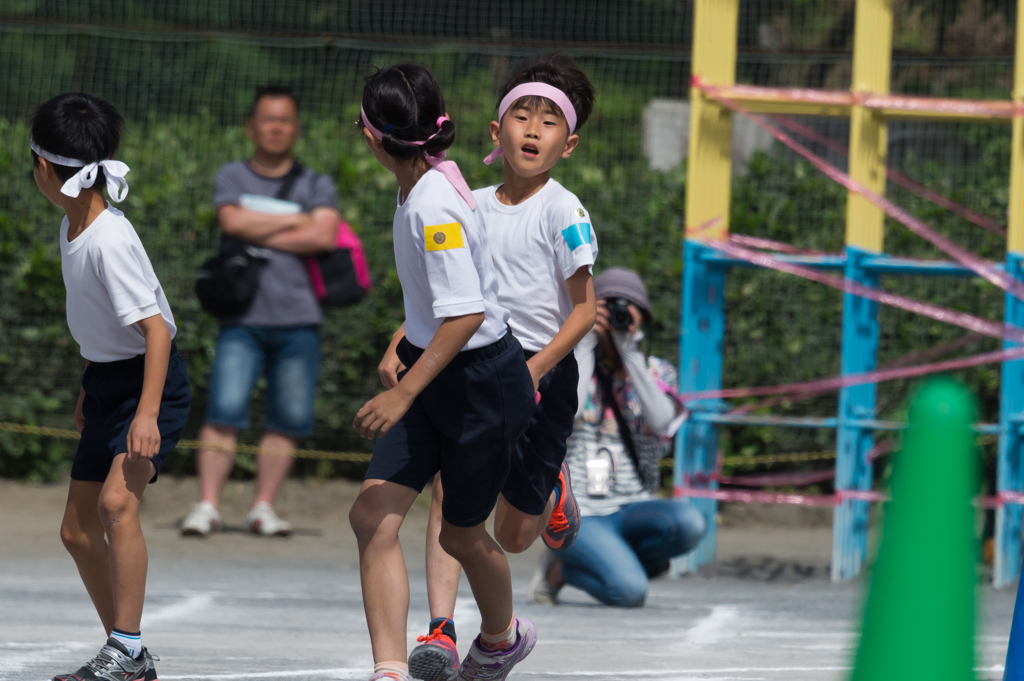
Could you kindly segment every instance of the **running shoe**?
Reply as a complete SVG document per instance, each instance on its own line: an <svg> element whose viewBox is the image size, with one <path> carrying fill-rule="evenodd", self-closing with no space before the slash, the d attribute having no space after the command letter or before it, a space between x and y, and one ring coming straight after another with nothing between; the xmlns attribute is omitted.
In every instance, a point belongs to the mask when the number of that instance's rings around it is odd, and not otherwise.
<svg viewBox="0 0 1024 681"><path fill-rule="evenodd" d="M410 677L422 681L447 681L453 677L459 666L459 658L455 643L449 634L443 628L446 621L427 635L418 637L417 642L421 644L413 649L408 658Z"/></svg>
<svg viewBox="0 0 1024 681"><path fill-rule="evenodd" d="M569 469L563 461L556 485L560 485L562 490L558 503L552 511L549 521L542 534L543 541L547 547L553 550L560 551L567 549L572 545L579 531L581 519L579 508L572 491Z"/></svg>
<svg viewBox="0 0 1024 681"><path fill-rule="evenodd" d="M292 525L278 517L271 505L264 501L255 505L246 517L246 525L250 532L264 536L289 536L292 532Z"/></svg>
<svg viewBox="0 0 1024 681"><path fill-rule="evenodd" d="M157 656L153 655L145 648L143 648L143 655L147 663L146 671L144 677L144 681L159 681L154 662L161 659Z"/></svg>
<svg viewBox="0 0 1024 681"><path fill-rule="evenodd" d="M517 639L512 648L502 651L488 651L481 648L479 635L473 643L467 656L463 661L455 677L456 681L504 681L514 666L527 657L537 642L537 630L528 619L516 618Z"/></svg>
<svg viewBox="0 0 1024 681"><path fill-rule="evenodd" d="M152 665L150 656L144 652L137 658L133 659L130 655L128 649L113 638L109 638L107 642L93 659L75 672L53 677L53 681L142 681L149 679L148 672ZM151 679L156 680L155 668Z"/></svg>
<svg viewBox="0 0 1024 681"><path fill-rule="evenodd" d="M559 559L554 551L546 550L541 556L539 569L535 572L528 590L528 602L535 605L553 606L557 604L558 595L564 585L556 585L548 580L548 575L553 564Z"/></svg>
<svg viewBox="0 0 1024 681"><path fill-rule="evenodd" d="M198 536L203 537L221 529L221 519L218 510L208 502L204 501L194 504L189 514L181 524L181 536Z"/></svg>
<svg viewBox="0 0 1024 681"><path fill-rule="evenodd" d="M394 675L396 674L385 672L375 672L369 679L368 681L405 681L411 677L406 676L405 678Z"/></svg>

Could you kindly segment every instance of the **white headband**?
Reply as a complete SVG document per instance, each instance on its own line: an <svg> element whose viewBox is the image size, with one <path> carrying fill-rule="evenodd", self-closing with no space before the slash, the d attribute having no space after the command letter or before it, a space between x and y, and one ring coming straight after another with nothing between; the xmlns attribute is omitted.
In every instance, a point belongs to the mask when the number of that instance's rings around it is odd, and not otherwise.
<svg viewBox="0 0 1024 681"><path fill-rule="evenodd" d="M82 189L90 188L94 185L100 167L104 170L108 195L113 202L119 203L125 199L128 193L128 184L124 177L129 171L129 167L124 163L116 160L108 159L97 162L88 162L56 155L44 150L30 138L30 147L38 156L58 165L81 168L79 172L67 180L61 189L62 193L70 197L78 197Z"/></svg>

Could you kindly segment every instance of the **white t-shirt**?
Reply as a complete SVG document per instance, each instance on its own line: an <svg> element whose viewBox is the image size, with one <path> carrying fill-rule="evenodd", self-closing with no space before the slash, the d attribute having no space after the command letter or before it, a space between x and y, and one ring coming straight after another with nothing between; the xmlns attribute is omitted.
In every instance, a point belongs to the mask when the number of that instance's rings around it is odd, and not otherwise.
<svg viewBox="0 0 1024 681"><path fill-rule="evenodd" d="M400 197L393 224L393 237L397 271L402 285L406 315L405 334L411 345L425 349L445 318L484 312L486 319L462 350L468 350L490 345L507 334L509 311L498 303L498 285L480 212L471 210L442 173L432 169L421 178L403 204Z"/></svg>
<svg viewBox="0 0 1024 681"><path fill-rule="evenodd" d="M85 359L95 362L109 362L128 359L145 353L145 336L135 322L160 314L165 321L173 340L176 328L170 307L140 239L131 224L119 210L109 206L72 242L67 241L69 222L66 215L61 225L60 242L63 278L66 288L67 324Z"/></svg>
<svg viewBox="0 0 1024 681"><path fill-rule="evenodd" d="M598 252L597 240L588 214L577 197L552 178L542 189L520 204L513 206L502 204L495 195L498 185L476 190L474 195L485 224L499 283L498 302L511 311L510 328L525 350L538 352L548 345L571 313L573 306L565 280L582 267L592 268Z"/></svg>

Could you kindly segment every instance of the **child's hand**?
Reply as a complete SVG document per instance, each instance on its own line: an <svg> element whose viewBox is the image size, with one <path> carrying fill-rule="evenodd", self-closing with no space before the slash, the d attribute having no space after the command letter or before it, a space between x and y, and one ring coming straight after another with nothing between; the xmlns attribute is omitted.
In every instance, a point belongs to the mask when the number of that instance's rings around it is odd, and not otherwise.
<svg viewBox="0 0 1024 681"><path fill-rule="evenodd" d="M398 385L398 379L397 374L406 368L399 358L392 344L387 350L379 365L378 370L380 378L384 387L390 389Z"/></svg>
<svg viewBox="0 0 1024 681"><path fill-rule="evenodd" d="M161 439L156 416L142 415L137 414L129 429L127 441L128 450L127 459L133 462L139 459L152 459L159 451Z"/></svg>
<svg viewBox="0 0 1024 681"><path fill-rule="evenodd" d="M531 375L535 392L539 390L539 383L543 375L539 367L531 361L527 361L527 366Z"/></svg>
<svg viewBox="0 0 1024 681"><path fill-rule="evenodd" d="M361 437L371 439L375 437L382 437L403 417L410 407L414 398L399 389L394 388L378 395L366 403L357 413L352 426L359 429Z"/></svg>
<svg viewBox="0 0 1024 681"><path fill-rule="evenodd" d="M84 389L81 389L74 415L74 419L77 430L80 434L84 431L85 422L83 408L85 393Z"/></svg>

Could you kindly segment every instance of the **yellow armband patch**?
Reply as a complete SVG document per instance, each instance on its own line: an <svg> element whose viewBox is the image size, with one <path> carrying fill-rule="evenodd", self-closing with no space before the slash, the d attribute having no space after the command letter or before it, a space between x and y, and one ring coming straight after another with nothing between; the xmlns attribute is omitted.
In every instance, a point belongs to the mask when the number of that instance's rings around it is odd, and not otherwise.
<svg viewBox="0 0 1024 681"><path fill-rule="evenodd" d="M455 222L445 224L425 226L425 243L427 252L436 251L440 251L465 247L462 231L460 223Z"/></svg>

